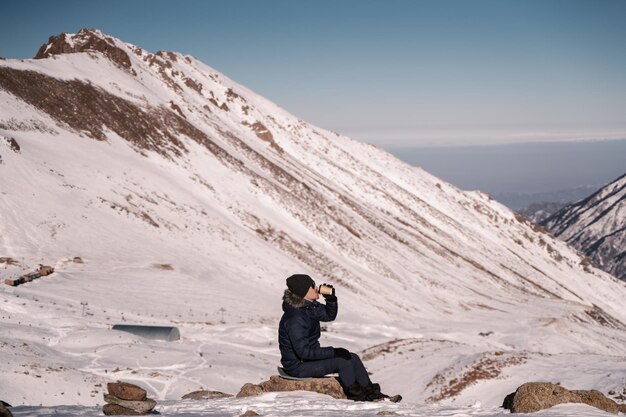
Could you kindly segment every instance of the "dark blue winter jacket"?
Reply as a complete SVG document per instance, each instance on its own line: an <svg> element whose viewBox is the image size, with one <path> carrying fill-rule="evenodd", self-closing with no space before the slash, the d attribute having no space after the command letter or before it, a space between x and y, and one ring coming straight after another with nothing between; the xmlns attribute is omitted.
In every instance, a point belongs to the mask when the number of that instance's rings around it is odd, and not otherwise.
<svg viewBox="0 0 626 417"><path fill-rule="evenodd" d="M284 369L288 372L298 367L299 362L317 360L332 358L334 354L334 347L321 347L319 342L320 332L320 321L331 321L335 319L338 311L338 304L327 300L325 305L318 302L305 300L305 305L300 308L296 308L284 301L282 306L284 313L279 325L279 344L281 355L281 363Z"/></svg>

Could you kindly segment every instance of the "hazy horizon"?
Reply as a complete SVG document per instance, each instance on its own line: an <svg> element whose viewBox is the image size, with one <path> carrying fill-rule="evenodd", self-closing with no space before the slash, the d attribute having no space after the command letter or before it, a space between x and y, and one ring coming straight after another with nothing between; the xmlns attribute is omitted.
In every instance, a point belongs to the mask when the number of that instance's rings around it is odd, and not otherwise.
<svg viewBox="0 0 626 417"><path fill-rule="evenodd" d="M601 187L626 174L626 139L620 140L530 143L456 147L407 147L397 148L389 147L385 149L406 162L418 166L463 190L480 190L494 195L507 193L516 194L539 194L552 193L584 187Z"/></svg>

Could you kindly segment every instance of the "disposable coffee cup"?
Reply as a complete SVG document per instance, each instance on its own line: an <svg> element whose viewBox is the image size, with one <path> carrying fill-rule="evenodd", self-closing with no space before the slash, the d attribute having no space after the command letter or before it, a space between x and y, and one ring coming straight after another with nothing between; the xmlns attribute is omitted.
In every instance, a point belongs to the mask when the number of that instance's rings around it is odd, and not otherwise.
<svg viewBox="0 0 626 417"><path fill-rule="evenodd" d="M333 288L329 286L323 284L319 286L318 292L322 295L332 295L333 293Z"/></svg>

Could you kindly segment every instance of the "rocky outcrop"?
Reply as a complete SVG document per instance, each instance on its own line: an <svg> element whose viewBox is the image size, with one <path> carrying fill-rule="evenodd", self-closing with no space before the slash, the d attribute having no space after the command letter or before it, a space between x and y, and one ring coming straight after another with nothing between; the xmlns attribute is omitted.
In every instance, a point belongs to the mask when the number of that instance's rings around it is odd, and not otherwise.
<svg viewBox="0 0 626 417"><path fill-rule="evenodd" d="M63 33L56 36L51 36L46 44L42 45L34 58L39 59L47 58L54 55L92 51L96 51L101 53L121 67L130 70L132 65L129 57L127 53L115 44L114 39L103 35L100 31L93 29L82 29L75 35Z"/></svg>
<svg viewBox="0 0 626 417"><path fill-rule="evenodd" d="M531 382L522 385L513 393L509 394L504 401L503 407L509 409L513 413L531 413L552 407L559 404L568 403L583 403L617 415L619 408L618 404L597 390L575 390L571 391L557 384L537 382Z"/></svg>
<svg viewBox="0 0 626 417"><path fill-rule="evenodd" d="M12 151L16 153L20 153L21 152L21 148L17 141L14 138L10 137L5 137L5 139L9 145Z"/></svg>
<svg viewBox="0 0 626 417"><path fill-rule="evenodd" d="M142 388L135 385L117 381L119 382L107 384L108 394L104 394L104 399L107 403L103 408L104 415L144 415L149 414L156 405L156 401L147 397L147 392Z"/></svg>
<svg viewBox="0 0 626 417"><path fill-rule="evenodd" d="M182 398L184 400L200 400L213 399L233 397L233 395L217 391L200 390L194 391L184 395Z"/></svg>
<svg viewBox="0 0 626 417"><path fill-rule="evenodd" d="M265 125L258 121L252 124L248 123L247 121L243 121L242 124L250 128L256 134L258 138L270 144L270 146L280 154L284 154L284 150L278 145L274 139L273 135L269 129Z"/></svg>
<svg viewBox="0 0 626 417"><path fill-rule="evenodd" d="M315 392L327 395L337 399L346 399L346 396L339 382L336 378L329 377L323 378L313 378L309 380L302 381L298 380L288 380L274 374L270 379L259 384L246 383L235 397L245 397L258 395L267 392L297 391L302 390Z"/></svg>

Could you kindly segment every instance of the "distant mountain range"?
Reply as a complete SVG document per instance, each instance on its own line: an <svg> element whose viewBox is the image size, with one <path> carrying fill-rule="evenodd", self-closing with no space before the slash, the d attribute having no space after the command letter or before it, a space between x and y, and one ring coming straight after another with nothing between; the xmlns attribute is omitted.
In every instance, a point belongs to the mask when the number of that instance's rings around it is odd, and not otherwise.
<svg viewBox="0 0 626 417"><path fill-rule="evenodd" d="M534 193L521 193L511 192L491 193L490 196L510 208L516 210L529 213L533 210L533 206L538 208L537 205L542 205L549 210L555 209L560 204L562 206L585 198L602 187L602 185L588 185L570 189L558 190L546 192Z"/></svg>
<svg viewBox="0 0 626 417"><path fill-rule="evenodd" d="M565 204L561 203L550 203L547 202L543 203L535 203L523 209L517 211L534 222L539 224L545 220L565 206Z"/></svg>
<svg viewBox="0 0 626 417"><path fill-rule="evenodd" d="M599 267L621 279L626 280L626 175L624 175L609 184L590 196L580 201L568 205L541 222L542 225L548 228L558 237L566 241L592 259Z"/></svg>
<svg viewBox="0 0 626 417"><path fill-rule="evenodd" d="M626 155L626 139L620 140L596 140L564 142L545 142L438 148L390 148L394 155L416 166L420 167L463 190L481 190L513 210L521 210L535 203L552 202L569 203L585 198L622 174Z"/></svg>

